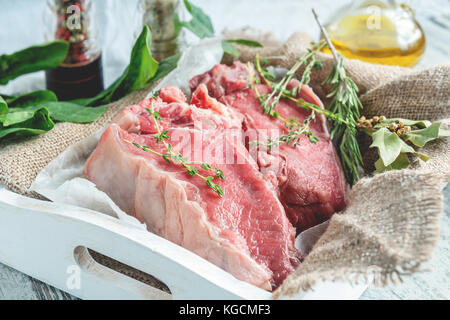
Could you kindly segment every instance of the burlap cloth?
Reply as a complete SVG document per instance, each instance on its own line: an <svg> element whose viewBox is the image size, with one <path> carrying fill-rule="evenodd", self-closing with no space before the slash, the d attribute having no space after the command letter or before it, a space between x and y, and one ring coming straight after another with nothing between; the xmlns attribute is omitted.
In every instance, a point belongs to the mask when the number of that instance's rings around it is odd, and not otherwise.
<svg viewBox="0 0 450 320"><path fill-rule="evenodd" d="M412 164L411 169L384 173L373 177L368 176L359 181L351 190L349 205L345 211L333 216L326 231L300 266L274 293L275 298L310 289L318 279L327 280L346 279L353 282L362 281L373 275L376 284L382 285L411 273L421 271L421 264L431 258L432 252L439 235L438 215L443 211L443 199L442 188L450 179L450 139L440 139L423 148L422 152L432 157L427 163L417 161ZM360 97L364 107L362 114L368 116L381 115L414 119L443 120L447 127L450 122L450 65L437 66L426 70L415 70L403 68L370 64L355 60L347 60L346 64L348 73L360 88ZM59 123L47 134L11 144L0 144L0 182L15 192L36 197L27 190L39 172L53 159L69 146L81 140L104 126L123 108L142 100L152 88L146 88L110 105L107 112L96 122L88 124ZM286 43L279 45L274 41L267 42L263 49L240 47L242 61L252 61L257 52L264 57L273 57L271 64L288 68L294 64L297 57L303 54L311 41L303 33L293 35ZM313 72L311 86L327 105L325 96L328 88L320 85L330 71L332 63L331 56L319 53L319 59L325 63L320 71ZM155 279L98 255L97 259L102 263L134 277L161 288ZM361 139L361 145L366 168L373 166L374 155L371 150L367 151L367 139ZM223 62L230 62L231 57L225 57Z"/></svg>

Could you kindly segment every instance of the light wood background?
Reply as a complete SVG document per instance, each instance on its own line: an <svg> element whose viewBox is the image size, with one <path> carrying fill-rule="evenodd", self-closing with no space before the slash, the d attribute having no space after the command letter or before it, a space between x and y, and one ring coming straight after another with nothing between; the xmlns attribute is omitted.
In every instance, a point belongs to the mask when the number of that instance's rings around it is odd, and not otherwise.
<svg viewBox="0 0 450 320"><path fill-rule="evenodd" d="M298 31L308 32L315 39L318 35L312 16L310 12L311 6L317 9L323 20L336 8L336 1L314 0L223 0L219 1L193 0L194 4L202 7L212 18L216 31L220 32L225 29L233 29L247 25L274 33L278 38L285 39L293 32ZM450 299L450 185L444 189L445 199L445 211L441 218L441 238L435 250L434 258L427 265L433 272L419 274L405 278L403 284L381 288L369 287L360 299ZM428 1L412 0L411 2L417 13L417 18L424 29L427 37L427 47L424 57L415 68L421 68L450 62L450 46L448 40L450 36L450 0L434 0ZM76 298L60 290L56 289L4 265L0 264L0 299L55 300L70 300ZM10 38L10 34L2 35L2 31L10 33L11 28L7 28L7 17L22 12L24 6L29 7L28 14L38 15L43 7L44 0L20 0L12 2L5 3L7 9L0 12L0 32L1 38ZM123 67L124 61L110 59L107 65L106 82L110 84L117 74ZM129 11L136 7L136 1L105 0L103 5L109 10L115 10L121 12L125 2ZM23 34L24 42L17 42L21 35L19 34L13 39L16 43L14 50L33 44L27 42L30 36ZM7 42L0 46L0 53L11 52L11 48L5 46ZM0 0L1 5L7 0ZM42 19L34 17L36 21Z"/></svg>

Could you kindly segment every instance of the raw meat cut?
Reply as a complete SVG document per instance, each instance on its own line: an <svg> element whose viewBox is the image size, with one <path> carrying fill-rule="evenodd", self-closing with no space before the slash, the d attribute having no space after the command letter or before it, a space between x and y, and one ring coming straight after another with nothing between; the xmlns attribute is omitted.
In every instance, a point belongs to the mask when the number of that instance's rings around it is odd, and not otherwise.
<svg viewBox="0 0 450 320"><path fill-rule="evenodd" d="M157 99L148 99L137 105L126 108L115 118L102 136L98 145L85 165L85 175L101 190L107 193L121 209L145 223L149 230L193 252L215 264L240 279L267 290L277 287L298 264L300 256L294 247L295 229L290 223L273 187L264 177L243 143L242 132L243 116L210 97L204 84L199 86L192 96L191 106L187 104L181 91L173 87L163 88ZM180 152L191 160L207 163L223 171L226 181L216 181L226 193L221 198L198 177L190 177L180 164L168 163L159 155L141 150L127 142L134 142L147 146L158 152L165 153L162 143L157 143L154 136L157 132L153 119L146 110L152 104L161 117L160 126L167 130L174 152ZM199 172L207 175L199 165L195 165Z"/></svg>
<svg viewBox="0 0 450 320"><path fill-rule="evenodd" d="M302 231L329 219L331 215L345 208L347 187L341 165L331 141L326 125L326 119L320 115L310 127L314 134L320 140L315 144L310 143L307 137L303 136L299 145L295 147L284 144L270 151L265 148L258 148L254 152L250 152L257 162L260 171L274 186L292 224ZM212 96L224 104L241 113L244 117L243 126L247 148L252 140L266 141L269 137L273 139L288 132L283 122L267 115L262 113L262 108L253 90L248 88L248 67L237 60L231 67L224 65L217 65L211 70L190 80L191 91L205 84ZM302 121L310 115L310 111L297 107L294 102L281 99L275 110L284 118L296 118ZM308 102L323 108L321 101L308 86L302 86L298 96ZM271 92L271 87L261 84L256 86L259 94L266 94ZM299 85L299 81L293 80L289 85L288 90Z"/></svg>

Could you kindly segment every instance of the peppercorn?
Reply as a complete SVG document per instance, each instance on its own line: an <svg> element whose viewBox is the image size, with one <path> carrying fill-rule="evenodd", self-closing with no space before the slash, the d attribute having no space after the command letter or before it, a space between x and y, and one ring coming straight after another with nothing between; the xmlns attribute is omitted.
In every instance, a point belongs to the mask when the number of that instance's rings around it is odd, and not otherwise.
<svg viewBox="0 0 450 320"><path fill-rule="evenodd" d="M389 130L393 132L395 132L397 130L398 126L396 123L391 123L389 126Z"/></svg>

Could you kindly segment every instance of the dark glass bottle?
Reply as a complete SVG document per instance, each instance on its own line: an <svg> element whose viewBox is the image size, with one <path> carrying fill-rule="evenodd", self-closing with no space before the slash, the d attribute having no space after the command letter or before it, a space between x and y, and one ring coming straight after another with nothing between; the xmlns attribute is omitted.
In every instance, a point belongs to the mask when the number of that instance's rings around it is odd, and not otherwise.
<svg viewBox="0 0 450 320"><path fill-rule="evenodd" d="M57 95L60 100L71 100L81 98L93 97L104 89L101 50L96 40L92 20L92 0L47 0L50 13L47 17L49 28L47 35L47 40L63 40L69 42L70 45L68 54L64 62L57 69L46 71L46 81L47 89L52 90Z"/></svg>

